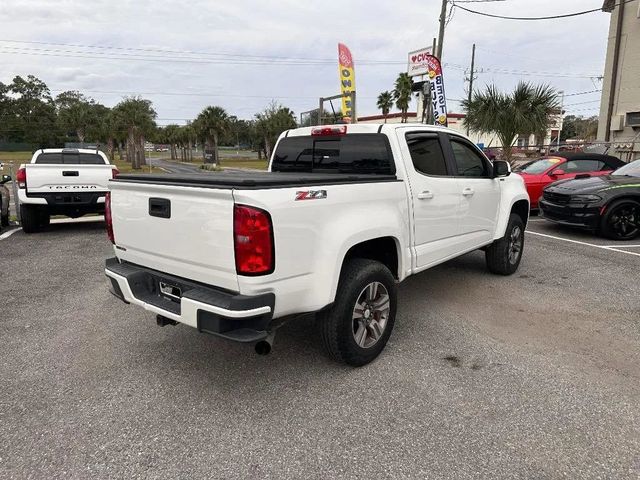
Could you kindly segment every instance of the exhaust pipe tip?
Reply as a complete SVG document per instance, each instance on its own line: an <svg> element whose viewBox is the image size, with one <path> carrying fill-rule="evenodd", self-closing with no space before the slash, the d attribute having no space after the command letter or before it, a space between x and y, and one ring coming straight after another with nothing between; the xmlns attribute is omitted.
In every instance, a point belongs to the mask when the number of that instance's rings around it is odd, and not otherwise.
<svg viewBox="0 0 640 480"><path fill-rule="evenodd" d="M263 356L268 355L271 351L272 347L272 343L271 342L267 340L263 340L256 343L255 348L256 353Z"/></svg>

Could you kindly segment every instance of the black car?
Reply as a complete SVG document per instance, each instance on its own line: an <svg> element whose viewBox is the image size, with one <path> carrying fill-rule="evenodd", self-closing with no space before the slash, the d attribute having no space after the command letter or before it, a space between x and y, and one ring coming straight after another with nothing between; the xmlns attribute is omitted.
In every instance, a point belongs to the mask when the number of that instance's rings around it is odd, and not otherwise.
<svg viewBox="0 0 640 480"><path fill-rule="evenodd" d="M587 228L609 238L619 240L630 240L640 235L640 159L622 167L606 176L573 179L556 182L545 188L539 203L541 213L546 219L562 224Z"/></svg>

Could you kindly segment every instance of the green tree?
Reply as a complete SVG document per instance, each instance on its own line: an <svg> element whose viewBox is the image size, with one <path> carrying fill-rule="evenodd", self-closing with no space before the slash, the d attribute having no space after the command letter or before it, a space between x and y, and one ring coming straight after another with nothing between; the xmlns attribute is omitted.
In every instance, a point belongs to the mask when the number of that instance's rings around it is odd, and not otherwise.
<svg viewBox="0 0 640 480"><path fill-rule="evenodd" d="M297 127L294 112L288 108L273 102L261 113L256 114L256 129L263 141L264 152L267 158L270 157L272 148L280 134L285 131Z"/></svg>
<svg viewBox="0 0 640 480"><path fill-rule="evenodd" d="M118 131L126 134L126 143L127 161L131 162L133 168L137 169L146 164L144 147L145 137L152 134L155 128L155 119L157 115L150 100L147 100L140 97L126 97L114 107L113 111L115 126Z"/></svg>
<svg viewBox="0 0 640 480"><path fill-rule="evenodd" d="M57 139L55 106L48 87L44 82L30 74L26 79L16 75L8 89L11 99L9 103L11 118L8 129L11 133L11 140L32 143L41 146L55 145Z"/></svg>
<svg viewBox="0 0 640 480"><path fill-rule="evenodd" d="M220 137L227 134L230 128L229 114L221 107L215 106L208 106L198 115L194 122L194 128L198 136L208 148L213 149L213 163L219 164L219 154L218 150ZM203 159L206 153L203 148Z"/></svg>
<svg viewBox="0 0 640 480"><path fill-rule="evenodd" d="M563 125L561 133L561 140L565 140L569 138L578 138L587 141L594 140L597 134L598 117L594 116L586 118L582 116L568 115L563 118Z"/></svg>
<svg viewBox="0 0 640 480"><path fill-rule="evenodd" d="M396 107L401 111L402 117L402 123L407 123L407 114L411 100L413 81L411 77L405 72L401 72L398 76L395 82L395 88L394 86L393 96L396 103Z"/></svg>
<svg viewBox="0 0 640 480"><path fill-rule="evenodd" d="M79 143L84 143L88 131L100 121L97 115L100 112L94 107L97 105L95 101L86 97L81 93L77 91L67 91L58 95L55 100L57 114L57 118L60 129L66 134L73 133Z"/></svg>
<svg viewBox="0 0 640 480"><path fill-rule="evenodd" d="M393 92L385 91L380 93L377 99L377 107L381 110L384 117L385 124L387 121L387 116L393 106L394 101L394 97L392 93Z"/></svg>
<svg viewBox="0 0 640 480"><path fill-rule="evenodd" d="M462 103L462 107L466 115L464 122L472 131L495 134L498 138L502 145L505 158L511 160L512 145L518 135L538 134L547 129L551 122L552 116L558 109L558 101L556 92L549 85L535 85L521 81L510 95L498 91L495 85L488 85L485 91L475 92L471 100L465 99Z"/></svg>

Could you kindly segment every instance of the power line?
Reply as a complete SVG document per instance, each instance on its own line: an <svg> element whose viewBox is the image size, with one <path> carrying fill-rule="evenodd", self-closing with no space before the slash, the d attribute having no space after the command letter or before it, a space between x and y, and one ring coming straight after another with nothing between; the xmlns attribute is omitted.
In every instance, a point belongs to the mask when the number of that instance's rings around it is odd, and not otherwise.
<svg viewBox="0 0 640 480"><path fill-rule="evenodd" d="M598 93L603 91L600 89L596 89L598 90L594 90L588 91L578 92L566 94L564 96L566 97L571 96L586 95L584 94Z"/></svg>
<svg viewBox="0 0 640 480"><path fill-rule="evenodd" d="M588 101L572 103L573 104L567 104L563 106L566 107L578 105L583 105L585 104L598 103L602 101L599 99L596 100Z"/></svg>
<svg viewBox="0 0 640 480"><path fill-rule="evenodd" d="M196 51L143 48L108 46L32 41L4 40L0 38L0 42L65 47L84 49L117 50L119 52L99 52L84 50L69 50L46 48L34 48L4 45L0 45L0 48L9 49L21 52L25 51L63 53L71 53L81 55L96 55L101 57L107 55L117 55L119 59L162 59L174 58L185 61L184 55L192 55L185 60L201 60L205 63L228 63L269 64L273 63L282 64L335 64L338 59L322 58L296 57L265 55L258 55L239 53L205 52ZM405 65L407 61L385 60L369 60L364 59L357 62L361 65L387 65L392 64ZM221 58L204 58L203 57L215 56L232 57L231 61ZM159 53L163 55L150 55L146 52ZM120 53L121 51L132 52L145 52L143 53Z"/></svg>
<svg viewBox="0 0 640 480"><path fill-rule="evenodd" d="M600 11L602 11L602 8L598 8L566 14L548 16L534 17L513 17L487 13L474 10L459 5L460 2L456 2L452 0L453 7L456 7L467 12L478 15L494 18L509 20L532 21L545 20L558 19L579 16ZM625 0L615 6L619 6L636 0Z"/></svg>

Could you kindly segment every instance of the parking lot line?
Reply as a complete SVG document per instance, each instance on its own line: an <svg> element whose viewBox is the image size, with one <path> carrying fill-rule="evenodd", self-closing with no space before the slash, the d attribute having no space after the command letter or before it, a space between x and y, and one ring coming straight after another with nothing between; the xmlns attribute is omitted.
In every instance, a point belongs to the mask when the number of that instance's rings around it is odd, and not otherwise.
<svg viewBox="0 0 640 480"><path fill-rule="evenodd" d="M2 234L0 234L0 240L6 239L7 238L17 231L21 230L21 228L17 228L10 230Z"/></svg>
<svg viewBox="0 0 640 480"><path fill-rule="evenodd" d="M640 253L633 252L629 252L622 250L617 249L619 248L626 248L626 245L605 246L569 239L555 236L527 230L527 233L557 240L578 244L586 246L593 247L609 251L613 251L630 255L640 256Z"/></svg>
<svg viewBox="0 0 640 480"><path fill-rule="evenodd" d="M640 248L640 245L609 245L607 246L603 246L606 248Z"/></svg>

